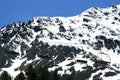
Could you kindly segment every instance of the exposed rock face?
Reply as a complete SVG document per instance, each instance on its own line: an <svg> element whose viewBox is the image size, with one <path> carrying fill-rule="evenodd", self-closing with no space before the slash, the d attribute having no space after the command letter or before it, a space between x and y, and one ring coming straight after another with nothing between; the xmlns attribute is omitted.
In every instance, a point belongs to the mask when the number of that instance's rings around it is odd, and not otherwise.
<svg viewBox="0 0 120 80"><path fill-rule="evenodd" d="M58 73L64 77L66 74L70 75L75 76L75 80L85 80L87 79L92 80L101 79L103 78L104 80L109 79L120 79L119 74L120 76L120 62L118 61L120 58L120 9L120 5L113 5L109 7L101 9L102 8L91 8L79 15L71 17L36 17L28 21L24 22L20 22L11 24L3 27L0 32L0 65L1 71L6 70L11 73L13 77L21 71L24 71L24 67L31 63L32 64L36 67L40 65L44 65L48 66L49 70L51 71L57 68L59 69ZM81 75L83 76L78 76Z"/></svg>

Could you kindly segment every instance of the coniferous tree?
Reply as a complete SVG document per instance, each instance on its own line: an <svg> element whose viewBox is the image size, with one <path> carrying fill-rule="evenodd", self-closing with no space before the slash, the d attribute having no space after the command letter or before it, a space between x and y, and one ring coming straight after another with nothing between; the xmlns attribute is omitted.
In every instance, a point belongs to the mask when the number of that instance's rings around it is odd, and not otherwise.
<svg viewBox="0 0 120 80"><path fill-rule="evenodd" d="M10 75L9 75L7 71L3 71L0 77L0 80L11 80L12 79Z"/></svg>
<svg viewBox="0 0 120 80"><path fill-rule="evenodd" d="M37 78L35 67L34 69L32 65L29 65L25 71L26 77L27 75L27 80L36 80Z"/></svg>
<svg viewBox="0 0 120 80"><path fill-rule="evenodd" d="M14 80L25 80L25 74L24 76L23 72L22 72L16 76Z"/></svg>
<svg viewBox="0 0 120 80"><path fill-rule="evenodd" d="M68 74L67 79L68 80L73 80L70 74L69 76Z"/></svg>
<svg viewBox="0 0 120 80"><path fill-rule="evenodd" d="M50 74L47 67L45 66L40 66L38 70L37 71L37 80L50 80Z"/></svg>
<svg viewBox="0 0 120 80"><path fill-rule="evenodd" d="M38 71L39 71L39 76L37 77L41 80L50 80L50 74L47 67L45 66L41 66Z"/></svg>
<svg viewBox="0 0 120 80"><path fill-rule="evenodd" d="M58 69L55 69L54 73L53 71L53 78L52 76L53 80L59 80Z"/></svg>
<svg viewBox="0 0 120 80"><path fill-rule="evenodd" d="M42 75L41 77L42 71L42 67L40 65L39 68L35 71L37 71L37 80L41 80L41 79Z"/></svg>
<svg viewBox="0 0 120 80"><path fill-rule="evenodd" d="M50 74L47 67L45 65L44 70L44 75L46 75L46 76L45 80L50 80Z"/></svg>

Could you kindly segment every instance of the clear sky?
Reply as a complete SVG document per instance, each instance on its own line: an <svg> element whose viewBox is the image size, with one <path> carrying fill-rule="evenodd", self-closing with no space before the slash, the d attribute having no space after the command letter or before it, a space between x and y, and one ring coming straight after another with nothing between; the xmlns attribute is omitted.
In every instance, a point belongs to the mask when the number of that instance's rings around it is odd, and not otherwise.
<svg viewBox="0 0 120 80"><path fill-rule="evenodd" d="M17 22L22 21L22 22L30 19L37 16L73 16L79 14L87 9L91 7L103 7L101 8L107 7L113 4L117 4L116 5L120 4L120 0L0 0L0 28L5 25L8 24L15 22Z"/></svg>

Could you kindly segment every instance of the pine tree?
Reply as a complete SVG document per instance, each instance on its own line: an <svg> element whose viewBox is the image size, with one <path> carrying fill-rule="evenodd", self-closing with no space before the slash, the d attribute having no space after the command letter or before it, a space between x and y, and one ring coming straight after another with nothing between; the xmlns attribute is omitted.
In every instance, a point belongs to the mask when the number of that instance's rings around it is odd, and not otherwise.
<svg viewBox="0 0 120 80"><path fill-rule="evenodd" d="M67 80L72 80L72 76L70 75L68 75L67 78Z"/></svg>
<svg viewBox="0 0 120 80"><path fill-rule="evenodd" d="M23 72L22 72L16 76L14 80L25 80L25 74L24 76Z"/></svg>
<svg viewBox="0 0 120 80"><path fill-rule="evenodd" d="M58 70L56 68L55 71L53 73L53 80L59 80Z"/></svg>
<svg viewBox="0 0 120 80"><path fill-rule="evenodd" d="M37 78L35 67L34 69L32 65L29 65L25 71L26 77L27 75L27 80L36 80Z"/></svg>
<svg viewBox="0 0 120 80"><path fill-rule="evenodd" d="M0 77L0 80L11 80L11 76L9 75L7 71L3 71Z"/></svg>
<svg viewBox="0 0 120 80"><path fill-rule="evenodd" d="M47 67L45 65L44 70L44 75L46 75L46 79L44 80L50 80L50 74Z"/></svg>
<svg viewBox="0 0 120 80"><path fill-rule="evenodd" d="M47 67L45 66L40 66L38 70L37 71L37 80L50 80L50 74Z"/></svg>
<svg viewBox="0 0 120 80"><path fill-rule="evenodd" d="M35 71L37 71L37 80L41 80L42 75L41 77L42 70L42 67L40 65L39 68Z"/></svg>

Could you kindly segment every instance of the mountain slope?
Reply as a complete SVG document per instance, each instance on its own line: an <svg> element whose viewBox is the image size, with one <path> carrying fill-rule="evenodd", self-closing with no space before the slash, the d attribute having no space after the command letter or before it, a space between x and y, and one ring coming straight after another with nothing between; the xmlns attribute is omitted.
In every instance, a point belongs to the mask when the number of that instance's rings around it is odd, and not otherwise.
<svg viewBox="0 0 120 80"><path fill-rule="evenodd" d="M62 76L66 74L75 76L75 80L84 80L88 79L91 80L101 78L99 79L103 78L103 80L107 80L114 79L112 80L120 79L119 74L120 76L120 62L118 61L120 57L119 52L120 54L120 5L113 5L107 8L98 8L94 7L87 10L79 15L71 17L35 17L29 21L10 24L1 29L0 34L0 64L1 72L4 70L10 72L13 77L21 71L24 71L25 67L29 64L33 64L35 68L36 67L40 65L46 65L49 69L51 71L56 69L57 68L59 69L58 73ZM79 76L79 75L83 75L84 76Z"/></svg>

